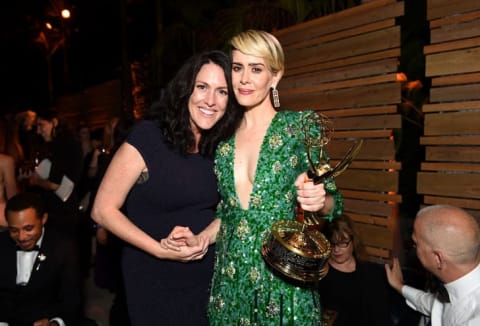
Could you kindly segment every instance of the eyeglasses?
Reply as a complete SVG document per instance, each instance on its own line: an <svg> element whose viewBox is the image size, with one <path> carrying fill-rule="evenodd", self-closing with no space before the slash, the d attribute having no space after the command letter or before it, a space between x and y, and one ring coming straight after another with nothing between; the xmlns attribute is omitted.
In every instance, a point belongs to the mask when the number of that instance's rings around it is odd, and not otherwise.
<svg viewBox="0 0 480 326"><path fill-rule="evenodd" d="M347 248L351 242L353 240L351 239L345 242L331 242L332 247L345 248Z"/></svg>

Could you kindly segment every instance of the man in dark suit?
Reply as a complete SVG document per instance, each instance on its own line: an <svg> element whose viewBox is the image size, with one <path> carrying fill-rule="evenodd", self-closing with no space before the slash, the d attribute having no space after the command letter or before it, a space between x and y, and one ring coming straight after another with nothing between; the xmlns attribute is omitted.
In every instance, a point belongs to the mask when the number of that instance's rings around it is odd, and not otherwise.
<svg viewBox="0 0 480 326"><path fill-rule="evenodd" d="M0 271L0 322L6 323L10 326L21 326L84 325L81 319L81 284L76 254L70 240L48 228L45 224L48 217L44 204L38 195L30 193L21 193L11 198L7 203L5 213L8 225L8 232L0 232L0 260L2 261Z"/></svg>

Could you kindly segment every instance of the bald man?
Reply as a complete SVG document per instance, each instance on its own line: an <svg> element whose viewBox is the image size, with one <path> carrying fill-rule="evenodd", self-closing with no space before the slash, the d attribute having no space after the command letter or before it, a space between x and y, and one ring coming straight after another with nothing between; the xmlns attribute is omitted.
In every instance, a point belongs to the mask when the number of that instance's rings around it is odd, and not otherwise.
<svg viewBox="0 0 480 326"><path fill-rule="evenodd" d="M480 325L480 232L479 225L475 218L462 209L446 205L433 205L421 209L416 216L412 237L416 250L417 256L424 268L436 276L443 284L448 293L449 302L445 302L438 294L423 291L404 285L402 272L397 258L393 259L393 266L385 265L388 280L391 286L399 292L407 300L407 304L424 315L431 317L431 326L449 326L458 325L467 326Z"/></svg>

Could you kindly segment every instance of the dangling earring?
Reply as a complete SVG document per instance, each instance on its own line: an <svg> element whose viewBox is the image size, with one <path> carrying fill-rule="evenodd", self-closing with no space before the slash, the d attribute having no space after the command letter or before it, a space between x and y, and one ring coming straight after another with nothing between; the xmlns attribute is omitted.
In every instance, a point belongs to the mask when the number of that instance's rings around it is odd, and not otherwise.
<svg viewBox="0 0 480 326"><path fill-rule="evenodd" d="M55 138L56 136L56 127L53 127L52 130L52 138Z"/></svg>
<svg viewBox="0 0 480 326"><path fill-rule="evenodd" d="M274 108L276 109L280 108L280 103L278 89L277 91L276 87L271 87L271 100Z"/></svg>

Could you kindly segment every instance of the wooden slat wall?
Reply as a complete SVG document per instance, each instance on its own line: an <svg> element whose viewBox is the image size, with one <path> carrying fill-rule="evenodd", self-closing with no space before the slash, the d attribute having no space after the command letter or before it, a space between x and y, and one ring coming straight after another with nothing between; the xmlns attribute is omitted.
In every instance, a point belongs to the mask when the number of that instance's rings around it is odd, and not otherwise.
<svg viewBox="0 0 480 326"><path fill-rule="evenodd" d="M401 128L401 117L396 108L401 101L401 84L396 82L401 44L400 26L396 24L396 18L404 14L404 3L396 0L376 0L350 9L274 32L284 47L286 55L286 73L279 86L282 109L296 110L309 109L318 110L334 121L335 134L327 149L333 166L353 144L354 139L364 139L364 144L359 154L348 170L338 177L336 181L344 197L345 211L356 223L371 259L377 261L387 260L399 249L395 247L398 228L398 205L402 199L398 194L400 162L395 161L395 151L392 133L394 128Z"/></svg>
<svg viewBox="0 0 480 326"><path fill-rule="evenodd" d="M427 0L427 16L430 26L431 44L425 47L426 63L426 75L431 78L430 104L424 105L425 121L424 136L420 139L426 150L426 157L418 176L417 188L419 193L424 195L424 204L453 204L464 208L480 219L480 46L480 1L446 0Z"/></svg>
<svg viewBox="0 0 480 326"><path fill-rule="evenodd" d="M73 127L77 126L79 122L87 123L91 128L102 127L113 117L120 116L122 108L121 85L119 80L114 80L90 87L77 94L62 96L57 103L58 109L62 114L62 118L69 122Z"/></svg>

